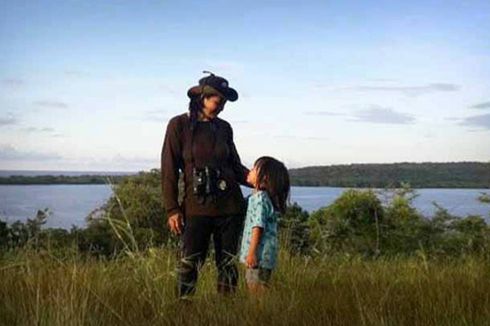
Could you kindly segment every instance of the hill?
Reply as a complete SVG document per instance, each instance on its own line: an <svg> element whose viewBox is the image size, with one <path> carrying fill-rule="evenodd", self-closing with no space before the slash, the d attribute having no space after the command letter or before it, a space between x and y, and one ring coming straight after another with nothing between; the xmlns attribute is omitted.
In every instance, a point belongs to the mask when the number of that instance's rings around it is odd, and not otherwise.
<svg viewBox="0 0 490 326"><path fill-rule="evenodd" d="M400 186L403 182L408 183L415 188L490 188L490 162L461 162L439 163L428 162L420 163L404 163L378 164L358 164L304 167L290 170L292 184L296 186L321 186L344 187L377 187L381 188L389 186L396 187Z"/></svg>

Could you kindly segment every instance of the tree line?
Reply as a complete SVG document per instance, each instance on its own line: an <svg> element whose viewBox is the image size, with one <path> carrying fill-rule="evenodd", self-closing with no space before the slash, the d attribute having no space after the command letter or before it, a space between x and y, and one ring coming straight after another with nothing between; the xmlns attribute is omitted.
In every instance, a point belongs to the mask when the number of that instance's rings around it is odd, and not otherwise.
<svg viewBox="0 0 490 326"><path fill-rule="evenodd" d="M381 164L357 164L304 167L290 170L292 184L299 186L319 186L373 188L399 187L404 183L408 183L414 188L490 188L490 162L463 162L429 163L403 163Z"/></svg>
<svg viewBox="0 0 490 326"><path fill-rule="evenodd" d="M398 187L403 183L408 183L414 188L490 188L490 162L464 162L434 163L428 162L426 163L402 163L380 164L360 164L317 166L290 169L291 181L292 186L325 186L338 187L375 188ZM0 177L0 184L6 185L11 184L104 184L108 183L119 184L127 175L86 175L78 176L54 175L32 176L13 175L6 177Z"/></svg>

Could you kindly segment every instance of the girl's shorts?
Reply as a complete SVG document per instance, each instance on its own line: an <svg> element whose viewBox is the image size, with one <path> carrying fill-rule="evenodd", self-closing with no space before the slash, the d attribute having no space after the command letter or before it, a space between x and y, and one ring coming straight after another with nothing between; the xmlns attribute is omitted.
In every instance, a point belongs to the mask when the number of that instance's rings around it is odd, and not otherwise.
<svg viewBox="0 0 490 326"><path fill-rule="evenodd" d="M266 285L268 285L270 281L272 270L267 268L264 268L258 267L256 268L246 268L246 272L245 276L247 284L248 283L260 283Z"/></svg>

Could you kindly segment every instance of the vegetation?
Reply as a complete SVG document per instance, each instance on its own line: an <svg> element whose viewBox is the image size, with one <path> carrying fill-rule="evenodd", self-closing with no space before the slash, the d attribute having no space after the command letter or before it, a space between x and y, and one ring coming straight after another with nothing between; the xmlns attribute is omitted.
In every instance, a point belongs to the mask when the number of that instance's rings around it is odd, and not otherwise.
<svg viewBox="0 0 490 326"><path fill-rule="evenodd" d="M195 300L189 304L176 301L174 294L176 256L170 249L152 248L141 252L129 252L112 260L85 258L74 252L63 258L56 257L47 252L13 252L3 257L0 269L0 324L5 325L266 325L486 325L490 319L490 262L480 257L466 257L449 260L426 260L421 256L411 258L381 257L374 260L345 255L310 258L305 256L291 255L283 249L280 253L279 264L272 278L271 291L260 300L250 300L243 284L244 266L240 266L240 286L237 295L231 298L219 297L215 290L216 271L212 259L208 259L201 272Z"/></svg>
<svg viewBox="0 0 490 326"><path fill-rule="evenodd" d="M400 187L402 183L409 183L414 188L490 188L490 162L466 162L444 163L429 163L404 163L382 164L357 164L308 167L290 170L292 184L299 186L327 186L342 187L373 188Z"/></svg>
<svg viewBox="0 0 490 326"><path fill-rule="evenodd" d="M366 188L392 188L399 187L404 183L409 183L414 188L490 188L490 162L468 162L436 163L429 162L425 163L363 164L338 165L324 166L316 166L293 169L289 169L292 186L322 186ZM57 176L22 176L0 177L0 185L13 184L105 184L110 177L112 184L118 184L127 177L123 175L112 176L96 175L68 176L61 175Z"/></svg>
<svg viewBox="0 0 490 326"><path fill-rule="evenodd" d="M215 291L216 271L212 259L213 249L200 275L197 295L192 303L178 302L175 297L175 271L178 242L166 227L161 198L159 169L124 178L113 187L114 193L107 203L89 214L87 228L66 230L41 227L49 217L49 209L41 210L25 223L0 224L0 325L51 325L82 324L96 325L121 324L133 325L146 324L228 324L247 325L251 324L402 325L422 324L437 325L485 324L490 318L490 227L481 216L455 217L439 205L434 217L426 219L413 207L412 202L417 194L407 183L396 189L372 190L349 189L330 205L309 214L294 202L279 222L280 254L278 268L273 274L271 291L261 300L250 300L243 283L243 268L240 264L241 281L238 293L230 298L221 298ZM483 193L480 201L489 202Z"/></svg>
<svg viewBox="0 0 490 326"><path fill-rule="evenodd" d="M106 184L108 177L111 181L111 183L118 184L127 176L123 175L91 175L87 174L85 175L76 176L58 175L45 175L33 176L13 175L6 177L0 177L0 185L10 185L15 184L19 185L38 184L48 185L49 184Z"/></svg>
<svg viewBox="0 0 490 326"><path fill-rule="evenodd" d="M373 190L349 190L345 192L333 203L329 206L312 213L309 222L311 249L321 254L331 254L339 252L355 254L360 254L364 256L414 256L419 255L439 257L460 257L468 255L483 255L490 258L490 228L483 217L479 216L456 217L451 215L446 209L435 204L437 208L436 214L430 219L422 216L412 205L412 201L416 195L413 190L406 186L390 192L391 198L384 205Z"/></svg>
<svg viewBox="0 0 490 326"><path fill-rule="evenodd" d="M116 256L123 249L135 250L164 244L175 245L177 241L170 234L166 226L164 208L161 203L160 175L157 169L147 172L142 172L135 176L128 176L113 186L113 194L105 204L91 212L87 218L87 227L82 229L74 226L69 230L50 228L45 229L41 228L49 214L48 210L24 224L18 221L9 226L4 222L0 222L0 228L6 236L0 239L0 246L9 249L26 246L32 249L32 242L30 238L35 237L39 239L35 247L41 249L54 249L64 247L67 241L76 246L80 252L98 256ZM63 241L53 240L53 233L62 235Z"/></svg>

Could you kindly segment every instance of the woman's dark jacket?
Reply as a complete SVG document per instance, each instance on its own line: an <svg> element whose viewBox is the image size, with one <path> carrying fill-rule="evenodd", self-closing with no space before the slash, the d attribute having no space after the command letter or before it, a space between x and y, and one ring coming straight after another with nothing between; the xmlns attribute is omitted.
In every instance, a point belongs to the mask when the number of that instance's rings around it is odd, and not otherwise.
<svg viewBox="0 0 490 326"><path fill-rule="evenodd" d="M246 180L249 170L242 164L233 140L233 131L231 125L226 121L217 117L209 121L197 121L194 131L193 151L195 166L200 167L207 165L214 167L221 166L223 177L226 181L229 189L214 202L208 198L202 205L193 194L191 148L191 134L189 113L184 113L171 118L168 123L161 154L161 182L164 206L168 217L178 212L182 213L186 216L206 215L211 216L244 214L246 210L246 203L239 185L251 187ZM183 170L185 188L182 206L179 206L178 197L178 190L179 170ZM214 147L213 135L216 135L216 142Z"/></svg>

